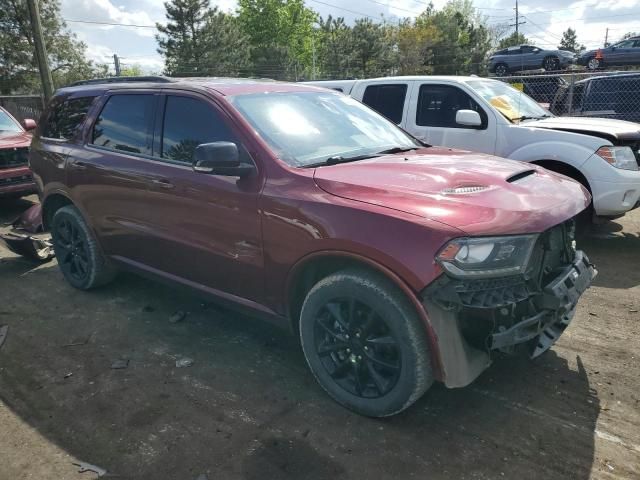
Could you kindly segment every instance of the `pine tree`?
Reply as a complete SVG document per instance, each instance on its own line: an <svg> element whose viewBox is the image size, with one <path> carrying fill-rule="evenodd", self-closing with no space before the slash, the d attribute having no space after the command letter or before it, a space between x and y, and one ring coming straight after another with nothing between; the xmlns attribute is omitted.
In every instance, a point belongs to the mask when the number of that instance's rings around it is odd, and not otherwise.
<svg viewBox="0 0 640 480"><path fill-rule="evenodd" d="M576 53L585 50L585 46L578 43L577 38L576 32L573 28L568 28L563 34L560 44L558 47L559 50L563 50L570 51Z"/></svg>

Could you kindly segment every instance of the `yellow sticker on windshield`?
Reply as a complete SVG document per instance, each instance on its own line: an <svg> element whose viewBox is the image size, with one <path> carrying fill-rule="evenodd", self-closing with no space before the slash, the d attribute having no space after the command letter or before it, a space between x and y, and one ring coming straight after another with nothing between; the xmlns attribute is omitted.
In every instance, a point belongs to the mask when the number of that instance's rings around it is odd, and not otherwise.
<svg viewBox="0 0 640 480"><path fill-rule="evenodd" d="M522 83L511 83L511 86L518 90L522 92L524 91L524 84Z"/></svg>
<svg viewBox="0 0 640 480"><path fill-rule="evenodd" d="M513 120L514 119L520 117L517 109L510 102L508 97L502 95L492 97L489 102L493 107L497 109L502 113L508 118Z"/></svg>

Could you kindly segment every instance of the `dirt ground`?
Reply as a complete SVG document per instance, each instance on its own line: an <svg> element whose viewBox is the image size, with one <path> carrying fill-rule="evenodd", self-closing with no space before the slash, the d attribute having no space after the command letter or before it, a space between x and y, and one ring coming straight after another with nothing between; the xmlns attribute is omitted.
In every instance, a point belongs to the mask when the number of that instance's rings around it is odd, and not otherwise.
<svg viewBox="0 0 640 480"><path fill-rule="evenodd" d="M293 338L267 323L206 304L196 296L131 275L121 275L113 285L88 293L76 291L64 282L54 261L39 267L0 248L0 325L9 325L8 337L0 350L0 480L97 478L93 473L78 474L73 462L84 461L104 468L115 478L138 479L408 479L640 479L640 209L618 221L606 223L580 245L598 266L600 274L579 305L576 318L555 347L533 363L517 357L498 361L469 387L450 391L437 384L411 409L391 419L374 420L356 416L332 402L314 381ZM0 201L0 222L5 222L30 205L28 200ZM189 313L181 323L170 323L169 319L178 309ZM127 369L111 369L113 361L128 359ZM192 367L176 368L176 360L193 359Z"/></svg>

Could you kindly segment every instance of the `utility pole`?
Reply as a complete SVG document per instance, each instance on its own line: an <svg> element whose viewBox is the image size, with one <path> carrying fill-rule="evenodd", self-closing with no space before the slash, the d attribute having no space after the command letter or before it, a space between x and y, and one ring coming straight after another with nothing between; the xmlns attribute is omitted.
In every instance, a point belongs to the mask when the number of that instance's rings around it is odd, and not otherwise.
<svg viewBox="0 0 640 480"><path fill-rule="evenodd" d="M36 0L27 0L28 7L33 35L36 55L45 101L48 101L52 96L54 91L52 78L48 63L48 58L44 41L43 36L38 4Z"/></svg>
<svg viewBox="0 0 640 480"><path fill-rule="evenodd" d="M118 55L114 53L113 55L115 70L115 74L118 78L121 74L120 61Z"/></svg>
<svg viewBox="0 0 640 480"><path fill-rule="evenodd" d="M520 22L519 19L519 9L518 0L516 0L515 11L515 24L510 24L510 26L515 26L515 32L517 37L519 34L519 25L524 24L527 22L525 21Z"/></svg>
<svg viewBox="0 0 640 480"><path fill-rule="evenodd" d="M608 45L608 37L609 29L607 26L606 30L604 44L605 49Z"/></svg>

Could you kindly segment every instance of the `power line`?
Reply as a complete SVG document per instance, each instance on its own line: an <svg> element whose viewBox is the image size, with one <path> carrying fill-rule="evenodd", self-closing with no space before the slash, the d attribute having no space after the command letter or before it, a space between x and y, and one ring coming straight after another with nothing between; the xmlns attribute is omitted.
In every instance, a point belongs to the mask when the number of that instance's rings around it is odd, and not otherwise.
<svg viewBox="0 0 640 480"><path fill-rule="evenodd" d="M157 26L153 25L128 24L124 23L108 22L95 21L83 20L69 19L63 18L64 21L72 23L91 24L101 25L116 26L131 27L142 28L146 28L157 29Z"/></svg>

